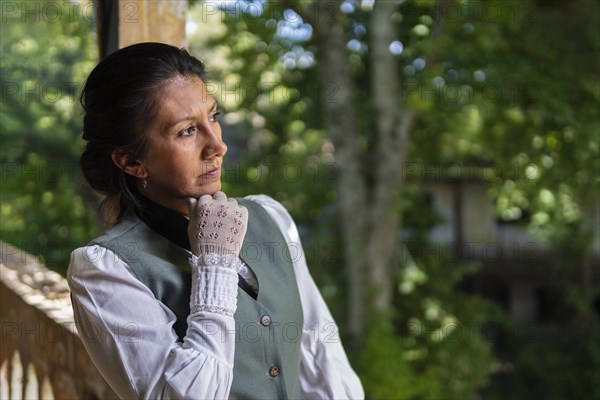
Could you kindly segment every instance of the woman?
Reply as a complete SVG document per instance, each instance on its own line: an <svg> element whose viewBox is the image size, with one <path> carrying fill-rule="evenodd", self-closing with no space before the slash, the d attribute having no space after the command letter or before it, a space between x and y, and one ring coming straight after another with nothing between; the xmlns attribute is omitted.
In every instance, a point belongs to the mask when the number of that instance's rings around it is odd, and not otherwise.
<svg viewBox="0 0 600 400"><path fill-rule="evenodd" d="M89 185L105 196L101 209L111 228L86 246L73 252L68 275L76 323L83 341L95 365L121 398L363 398L362 385L348 362L329 311L309 273L294 222L281 204L261 194L232 200L220 191L221 164L228 147L222 142L217 105L206 86L204 65L184 50L160 43L141 43L119 50L101 61L88 78L81 97L84 112L83 137L87 142L80 164Z"/></svg>

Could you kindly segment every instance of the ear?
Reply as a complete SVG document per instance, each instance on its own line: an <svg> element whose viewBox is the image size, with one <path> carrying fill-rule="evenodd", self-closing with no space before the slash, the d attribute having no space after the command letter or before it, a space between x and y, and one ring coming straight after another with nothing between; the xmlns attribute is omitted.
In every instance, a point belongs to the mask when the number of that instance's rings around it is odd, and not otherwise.
<svg viewBox="0 0 600 400"><path fill-rule="evenodd" d="M113 150L111 157L113 162L118 168L122 170L128 174L138 178L142 179L148 176L143 164L137 160L132 161L129 153L121 150Z"/></svg>

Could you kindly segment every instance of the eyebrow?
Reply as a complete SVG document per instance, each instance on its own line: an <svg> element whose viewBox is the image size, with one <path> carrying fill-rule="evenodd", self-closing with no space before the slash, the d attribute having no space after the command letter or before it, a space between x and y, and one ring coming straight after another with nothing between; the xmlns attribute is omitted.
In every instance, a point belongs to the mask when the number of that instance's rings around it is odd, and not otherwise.
<svg viewBox="0 0 600 400"><path fill-rule="evenodd" d="M170 127L173 127L182 122L192 120L196 118L192 115L188 115L188 116L182 118L178 120L171 123L170 122ZM217 109L217 102L214 100L213 99L213 103L210 109L209 108L209 113Z"/></svg>

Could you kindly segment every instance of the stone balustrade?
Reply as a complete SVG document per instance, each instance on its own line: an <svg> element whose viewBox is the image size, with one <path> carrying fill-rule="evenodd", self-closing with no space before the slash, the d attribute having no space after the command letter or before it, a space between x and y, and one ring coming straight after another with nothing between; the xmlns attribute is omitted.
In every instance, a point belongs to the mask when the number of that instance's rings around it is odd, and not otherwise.
<svg viewBox="0 0 600 400"><path fill-rule="evenodd" d="M0 399L117 399L116 395L102 377L90 359L77 332L73 317L69 290L66 279L37 262L34 256L0 241Z"/></svg>

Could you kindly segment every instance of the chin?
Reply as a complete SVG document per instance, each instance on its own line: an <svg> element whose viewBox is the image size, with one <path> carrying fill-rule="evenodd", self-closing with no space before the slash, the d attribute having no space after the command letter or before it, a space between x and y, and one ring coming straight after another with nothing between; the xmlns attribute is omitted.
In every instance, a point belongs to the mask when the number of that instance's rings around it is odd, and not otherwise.
<svg viewBox="0 0 600 400"><path fill-rule="evenodd" d="M221 190L222 184L221 186L221 182L216 182L202 187L195 193L195 197L198 198L203 195L212 195L218 191Z"/></svg>

